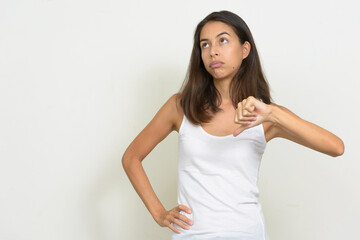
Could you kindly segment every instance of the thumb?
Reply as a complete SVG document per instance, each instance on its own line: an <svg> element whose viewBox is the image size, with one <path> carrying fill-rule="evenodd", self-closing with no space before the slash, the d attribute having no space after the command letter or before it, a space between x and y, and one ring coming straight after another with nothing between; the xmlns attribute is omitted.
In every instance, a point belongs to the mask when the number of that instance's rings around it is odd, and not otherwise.
<svg viewBox="0 0 360 240"><path fill-rule="evenodd" d="M235 137L245 130L245 129L249 128L245 125L242 125L236 129L233 133L234 138Z"/></svg>

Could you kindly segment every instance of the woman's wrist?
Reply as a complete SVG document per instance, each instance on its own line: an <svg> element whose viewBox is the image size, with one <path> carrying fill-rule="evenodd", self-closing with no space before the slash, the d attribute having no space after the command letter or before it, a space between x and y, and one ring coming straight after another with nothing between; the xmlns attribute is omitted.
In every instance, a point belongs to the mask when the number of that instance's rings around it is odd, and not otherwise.
<svg viewBox="0 0 360 240"><path fill-rule="evenodd" d="M153 213L155 214L152 214L153 218L156 222L159 222L161 218L161 214L162 216L166 211L166 209L164 208L161 209L157 211Z"/></svg>
<svg viewBox="0 0 360 240"><path fill-rule="evenodd" d="M275 124L279 124L279 116L281 111L280 106L274 103L270 103L269 106L270 112L269 110L268 121L269 121Z"/></svg>

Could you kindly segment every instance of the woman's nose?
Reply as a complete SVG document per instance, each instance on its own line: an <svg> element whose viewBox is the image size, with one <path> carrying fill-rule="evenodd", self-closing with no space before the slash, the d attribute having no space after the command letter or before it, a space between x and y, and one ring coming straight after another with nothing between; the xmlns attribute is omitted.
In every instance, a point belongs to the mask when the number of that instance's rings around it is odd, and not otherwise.
<svg viewBox="0 0 360 240"><path fill-rule="evenodd" d="M211 57L218 56L219 55L219 51L218 51L217 47L213 46L212 45L210 53Z"/></svg>

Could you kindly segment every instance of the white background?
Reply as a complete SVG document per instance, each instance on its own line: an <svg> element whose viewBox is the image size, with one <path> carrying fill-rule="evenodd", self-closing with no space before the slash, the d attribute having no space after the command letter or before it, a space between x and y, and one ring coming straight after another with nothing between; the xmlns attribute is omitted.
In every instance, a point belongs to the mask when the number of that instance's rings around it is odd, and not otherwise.
<svg viewBox="0 0 360 240"><path fill-rule="evenodd" d="M133 188L121 165L121 158L126 148L141 130L145 127L168 98L179 90L184 79L190 56L194 31L197 23L212 11L229 10L241 16L251 29L275 103L285 106L304 119L327 129L345 141L345 155L334 158L284 139L274 139L269 142L264 154L259 177L260 200L262 204L270 240L320 240L359 239L360 193L358 122L359 116L359 28L360 22L358 1L238 1L181 1L49 0L0 1L0 240L111 240L128 239L169 240L172 230L158 226ZM173 131L144 160L143 165L157 195L167 209L176 207L177 173L177 132Z"/></svg>

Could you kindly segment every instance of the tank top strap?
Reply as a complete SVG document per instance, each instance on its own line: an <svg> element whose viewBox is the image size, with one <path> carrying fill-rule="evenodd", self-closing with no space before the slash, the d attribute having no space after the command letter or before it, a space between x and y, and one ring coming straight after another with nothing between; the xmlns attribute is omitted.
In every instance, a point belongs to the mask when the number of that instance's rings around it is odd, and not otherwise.
<svg viewBox="0 0 360 240"><path fill-rule="evenodd" d="M184 113L183 118L181 125L179 129L179 135L183 135L184 134L191 129L192 131L192 133L194 133L193 130L194 132L194 127L197 127L191 123L187 118L185 114Z"/></svg>
<svg viewBox="0 0 360 240"><path fill-rule="evenodd" d="M186 122L186 118L185 114L183 114L183 118L179 129L179 134L182 134L184 130L185 126L183 125L187 124L184 122Z"/></svg>

